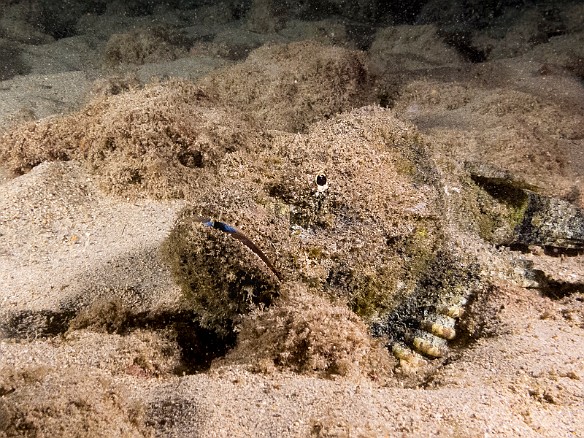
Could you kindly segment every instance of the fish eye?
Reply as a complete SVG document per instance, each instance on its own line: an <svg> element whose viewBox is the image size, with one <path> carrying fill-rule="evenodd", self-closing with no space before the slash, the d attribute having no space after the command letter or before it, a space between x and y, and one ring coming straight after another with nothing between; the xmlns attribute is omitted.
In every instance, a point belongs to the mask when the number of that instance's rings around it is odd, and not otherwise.
<svg viewBox="0 0 584 438"><path fill-rule="evenodd" d="M327 190L329 186L327 178L325 174L320 174L316 176L315 181L317 185L317 193L321 193Z"/></svg>

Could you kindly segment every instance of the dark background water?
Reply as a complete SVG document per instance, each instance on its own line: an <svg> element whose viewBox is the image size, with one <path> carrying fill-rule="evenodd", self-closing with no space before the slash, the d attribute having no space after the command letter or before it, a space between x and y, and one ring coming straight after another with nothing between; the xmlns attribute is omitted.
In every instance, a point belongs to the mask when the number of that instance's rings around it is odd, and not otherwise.
<svg viewBox="0 0 584 438"><path fill-rule="evenodd" d="M229 41L230 49L225 58L240 60L253 49L271 40L271 36L278 36L285 40L290 37L281 33L292 22L323 21L322 27L333 29L336 23L341 23L346 33L346 42L362 50L368 50L378 30L389 26L434 24L440 39L457 50L467 62L480 63L497 58L520 55L535 46L549 42L552 38L582 30L582 26L573 25L584 18L573 13L577 1L523 0L396 0L392 1L372 0L345 1L341 0L307 0L294 2L286 0L227 0L220 2L205 0L168 0L164 1L144 0L0 0L0 81L19 75L55 72L56 66L63 59L56 59L46 68L35 67L38 63L40 46L66 41L75 37L83 37L90 49L102 54L104 45L113 34L161 25L169 29L181 29L188 37L186 47L198 42L212 41L227 26L232 30L240 26L246 29L248 41L241 47L238 41ZM566 67L580 77L584 77L584 63L580 48L574 47L574 60ZM517 44L517 48L504 53L491 49L510 34L519 35L511 44ZM95 62L80 62L72 66L63 66L60 71L85 70L97 67ZM204 31L191 30L202 23L206 26ZM293 39L303 39L301 35L295 34Z"/></svg>
<svg viewBox="0 0 584 438"><path fill-rule="evenodd" d="M396 0L392 1L374 0L347 1L341 0L307 0L294 2L285 0L260 0L255 2L257 7L262 7L288 19L318 20L330 17L342 18L361 25L378 26L402 24L417 24L438 23L443 30L464 32L489 26L506 14L512 16L519 16L522 9L536 7L545 18L548 29L541 29L546 34L557 34L562 32L557 13L568 2L544 0L463 0L457 1L435 0ZM57 39L76 35L76 22L83 14L104 14L112 12L129 16L145 16L153 14L162 9L193 10L205 6L221 4L236 19L245 17L252 6L252 0L228 0L221 2L206 0L168 0L164 1L144 0L121 1L117 0L28 0L16 1L4 0L0 7L19 3L27 5L31 9L30 18L43 30ZM515 10L518 14L508 13Z"/></svg>

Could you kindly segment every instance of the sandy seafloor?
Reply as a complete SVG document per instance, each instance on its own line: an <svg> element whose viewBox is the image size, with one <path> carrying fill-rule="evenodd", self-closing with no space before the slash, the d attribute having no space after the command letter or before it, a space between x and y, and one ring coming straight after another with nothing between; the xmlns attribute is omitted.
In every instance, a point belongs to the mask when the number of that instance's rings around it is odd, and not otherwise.
<svg viewBox="0 0 584 438"><path fill-rule="evenodd" d="M466 9L454 2L419 2L406 11L377 2L308 1L294 6L279 1L160 3L143 1L48 2L32 1L0 3L0 127L5 160L0 163L0 436L199 436L332 437L423 436L584 437L584 262L577 250L555 257L535 248L526 256L566 287L555 291L503 278L468 311L485 326L473 342L454 343L446 357L406 370L388 353L389 376L375 380L371 375L298 372L285 368L265 368L209 361L222 350L213 336L190 332L194 315L185 310L180 289L159 253L181 209L197 195L188 194L189 174L167 176L149 165L150 156L79 154L75 150L93 147L75 140L60 149L59 136L83 126L85 142L100 138L101 133L133 111L162 109L187 127L189 113L164 94L168 79L182 79L215 93L196 115L209 143L237 140L252 145L268 137L310 131L313 124L366 105L380 105L425 138L435 162L460 161L484 162L518 175L541 192L584 208L584 5L580 2L502 2L489 11L479 2L470 2ZM70 113L77 115L54 131L31 127ZM143 170L138 182L125 165ZM105 117L92 119L105 106Z"/></svg>

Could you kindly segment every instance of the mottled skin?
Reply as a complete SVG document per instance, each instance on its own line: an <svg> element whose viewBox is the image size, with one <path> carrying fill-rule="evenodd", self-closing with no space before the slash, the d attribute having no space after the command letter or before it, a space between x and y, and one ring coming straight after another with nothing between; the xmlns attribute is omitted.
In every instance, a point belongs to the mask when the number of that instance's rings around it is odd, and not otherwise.
<svg viewBox="0 0 584 438"><path fill-rule="evenodd" d="M484 245L471 214L451 214L463 208L457 205L464 196L450 198L438 171L415 129L395 119L389 110L373 107L366 107L315 125L307 135L272 133L271 148L252 154L237 151L226 158L218 170L219 185L210 186L193 195L192 205L184 211L167 242L166 252L175 275L204 325L220 332L230 332L240 317L258 306L269 306L285 282L301 282L313 293L344 302L367 322L375 334L388 336L397 356L406 359L412 354L404 345L408 344L427 356L442 356L448 341L456 336L455 323L469 295L486 286L478 263L464 239ZM476 192L483 190L462 173L458 184L472 199L463 207L471 213L477 209ZM201 216L237 228L236 235L201 221ZM245 239L257 246L263 257L248 244Z"/></svg>

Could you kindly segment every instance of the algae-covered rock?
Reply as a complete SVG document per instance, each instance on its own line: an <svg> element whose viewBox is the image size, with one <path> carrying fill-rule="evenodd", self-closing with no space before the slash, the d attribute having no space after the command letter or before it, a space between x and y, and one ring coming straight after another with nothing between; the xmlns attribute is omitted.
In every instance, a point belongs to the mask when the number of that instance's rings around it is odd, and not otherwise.
<svg viewBox="0 0 584 438"><path fill-rule="evenodd" d="M369 51L374 72L378 74L389 72L434 68L440 66L461 64L463 60L459 53L439 36L439 28L434 25L400 25L379 29Z"/></svg>
<svg viewBox="0 0 584 438"><path fill-rule="evenodd" d="M198 185L211 183L215 169L226 155L237 149L252 149L261 145L261 137L247 116L232 108L219 105L205 94L200 88L187 81L170 81L163 84L150 84L141 89L132 88L127 92L114 95L99 96L79 111L65 116L48 118L20 125L0 136L0 161L14 173L24 173L43 161L58 160L80 160L96 175L105 191L126 196L149 196L157 198L182 198L195 191Z"/></svg>
<svg viewBox="0 0 584 438"><path fill-rule="evenodd" d="M122 64L130 64L141 65L147 63L169 61L186 56L190 41L183 35L172 29L159 26L150 28L134 30L128 33L119 34L115 34L110 37L105 48L104 59L104 67L116 67Z"/></svg>
<svg viewBox="0 0 584 438"><path fill-rule="evenodd" d="M288 44L264 45L251 52L244 62L213 73L198 82L208 94L216 97L222 104L234 106L245 112L267 128L293 132L306 130L311 123L372 102L372 80L368 71L364 52L326 45L311 41L302 41Z"/></svg>

